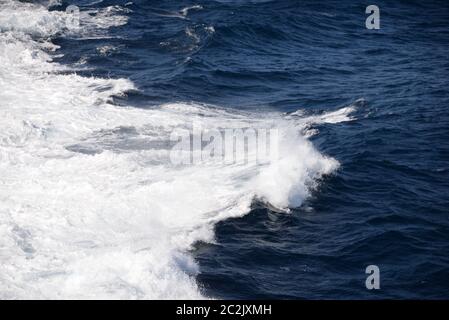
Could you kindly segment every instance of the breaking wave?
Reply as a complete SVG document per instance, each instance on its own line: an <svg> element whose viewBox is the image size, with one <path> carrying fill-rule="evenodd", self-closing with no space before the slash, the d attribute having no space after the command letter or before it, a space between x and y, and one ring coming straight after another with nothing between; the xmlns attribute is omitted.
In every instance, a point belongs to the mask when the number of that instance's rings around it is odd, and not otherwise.
<svg viewBox="0 0 449 320"><path fill-rule="evenodd" d="M322 175L331 173L339 166L337 161L320 153L307 138L314 132L309 129L315 123L334 123L351 120L352 106L323 115L305 115L299 111L293 114L231 112L219 107L192 103L172 103L146 109L114 105L112 98L137 89L128 79L108 79L79 76L67 66L52 61L59 48L50 41L56 36L71 36L66 26L67 13L49 9L45 5L13 1L0 1L0 183L0 298L28 299L35 298L93 299L97 298L132 299L203 298L202 290L194 279L200 270L188 251L196 241L214 242L214 226L218 221L247 214L255 198L283 211L299 206L315 186ZM227 165L202 163L181 167L171 165L167 155L170 150L170 135L176 128L190 128L194 123L206 130L217 128L276 128L279 132L279 156L264 164ZM91 18L80 33L85 37L106 35L107 28L127 23L125 9L115 6L101 11L81 13ZM185 15L198 6L184 9Z"/></svg>

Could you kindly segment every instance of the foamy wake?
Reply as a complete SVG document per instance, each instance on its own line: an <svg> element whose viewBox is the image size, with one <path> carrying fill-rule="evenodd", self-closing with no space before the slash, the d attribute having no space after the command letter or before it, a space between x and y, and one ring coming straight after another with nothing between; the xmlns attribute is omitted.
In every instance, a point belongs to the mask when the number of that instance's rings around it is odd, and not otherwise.
<svg viewBox="0 0 449 320"><path fill-rule="evenodd" d="M170 104L146 110L116 106L111 103L111 96L124 94L135 86L129 81L81 77L67 72L69 68L52 61L52 56L57 49L48 39L65 33L65 12L49 11L42 5L2 0L0 6L0 299L61 298L68 299L93 298L134 299L203 298L194 276L200 271L187 252L196 241L214 241L213 226L218 221L247 214L255 197L281 209L299 206L308 195L319 177L338 168L338 162L319 153L303 134L311 123L348 121L351 108L319 116L238 114L207 106L191 104ZM243 165L197 164L190 166L172 166L166 158L170 133L177 128L187 128L194 123L204 128L278 128L280 135L280 157L263 166L253 164ZM105 29L111 23L110 15L90 14L94 18L88 26L91 31L97 19L99 29ZM120 12L116 6L106 12Z"/></svg>

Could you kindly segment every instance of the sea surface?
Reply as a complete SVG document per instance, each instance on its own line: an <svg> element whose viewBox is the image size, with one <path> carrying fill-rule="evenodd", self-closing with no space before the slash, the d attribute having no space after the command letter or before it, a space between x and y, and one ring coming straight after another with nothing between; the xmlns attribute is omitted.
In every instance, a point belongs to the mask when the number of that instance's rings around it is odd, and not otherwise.
<svg viewBox="0 0 449 320"><path fill-rule="evenodd" d="M406 1L182 0L136 0L32 1L0 0L0 299L196 299L449 299L449 3L445 1ZM279 134L279 155L266 163L231 164L199 162L175 166L168 156L173 147L172 133L181 128L190 132L195 125L206 131L234 128L276 129ZM372 3L380 7L380 30L367 29L365 8ZM380 289L367 290L365 269L372 264L380 270Z"/></svg>

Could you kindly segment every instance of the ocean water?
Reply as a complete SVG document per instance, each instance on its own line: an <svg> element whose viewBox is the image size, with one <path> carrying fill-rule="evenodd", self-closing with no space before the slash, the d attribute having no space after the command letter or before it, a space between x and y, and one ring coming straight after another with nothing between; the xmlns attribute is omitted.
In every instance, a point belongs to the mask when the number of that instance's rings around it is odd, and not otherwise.
<svg viewBox="0 0 449 320"><path fill-rule="evenodd" d="M449 4L445 1L375 1L380 9L380 30L369 30L365 26L367 4L362 1L226 0L134 0L26 1L0 0L0 299L205 299L209 298L336 299L449 299ZM200 162L187 165L174 165L168 156L173 147L172 133L179 129L191 130L196 125L206 130L227 129L275 129L279 134L278 155L265 163L233 164ZM365 267L376 264L380 271L380 290L367 290ZM79 8L79 25L74 25L69 5Z"/></svg>

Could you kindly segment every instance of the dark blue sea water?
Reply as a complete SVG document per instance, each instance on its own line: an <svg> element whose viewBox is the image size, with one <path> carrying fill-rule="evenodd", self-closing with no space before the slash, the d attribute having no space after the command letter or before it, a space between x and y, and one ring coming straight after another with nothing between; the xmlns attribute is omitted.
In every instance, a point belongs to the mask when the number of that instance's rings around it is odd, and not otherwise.
<svg viewBox="0 0 449 320"><path fill-rule="evenodd" d="M83 39L57 36L53 41L64 55L55 61L72 66L82 60L90 68L77 71L82 77L129 78L139 88L114 99L115 105L142 108L175 102L189 102L213 105L223 109L256 112L293 112L299 109L312 113L325 112L355 104L354 121L314 126L320 133L310 138L319 151L338 160L341 166L335 173L320 180L319 185L300 207L287 214L254 204L251 212L243 217L226 219L215 226L215 243L198 242L190 253L200 267L195 278L205 296L217 298L272 299L410 299L449 298L449 5L447 1L384 1L220 0L132 0L106 0L95 3L87 1L65 1L51 10L59 10L75 2L82 10L117 5L126 8L127 24L108 29L110 37ZM365 26L365 7L371 3L380 6L380 30L368 30ZM365 267L376 264L380 270L380 290L365 289ZM101 55L97 49L101 47L115 48Z"/></svg>

